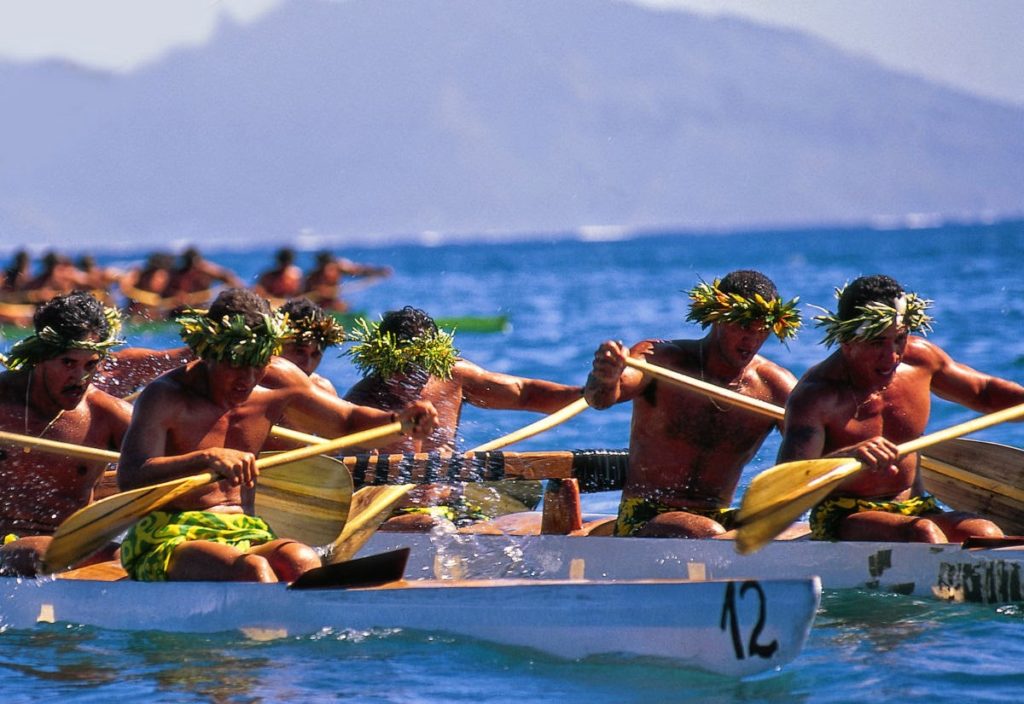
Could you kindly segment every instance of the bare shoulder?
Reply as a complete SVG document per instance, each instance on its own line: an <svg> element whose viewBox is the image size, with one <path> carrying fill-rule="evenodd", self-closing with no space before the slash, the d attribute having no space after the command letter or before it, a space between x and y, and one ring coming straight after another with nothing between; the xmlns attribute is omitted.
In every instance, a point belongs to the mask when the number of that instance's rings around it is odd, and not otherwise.
<svg viewBox="0 0 1024 704"><path fill-rule="evenodd" d="M133 412L133 405L100 389L90 386L85 396L85 402L88 408L90 423L96 427L107 427L119 438L127 428L131 420Z"/></svg>
<svg viewBox="0 0 1024 704"><path fill-rule="evenodd" d="M651 338L636 343L630 349L630 355L636 357L646 357L656 363L669 364L689 355L694 342L690 340L674 340Z"/></svg>
<svg viewBox="0 0 1024 704"><path fill-rule="evenodd" d="M99 412L111 414L118 416L131 416L133 406L129 403L102 390L94 387L90 385L85 396L86 403L88 403L92 412Z"/></svg>
<svg viewBox="0 0 1024 704"><path fill-rule="evenodd" d="M259 385L272 389L286 389L290 388L301 389L311 385L312 383L307 375L296 365L283 357L273 356Z"/></svg>
<svg viewBox="0 0 1024 704"><path fill-rule="evenodd" d="M902 363L917 367L925 367L933 370L937 370L953 361L949 355L939 346L920 336L909 336Z"/></svg>
<svg viewBox="0 0 1024 704"><path fill-rule="evenodd" d="M773 397L785 399L791 393L797 382L795 375L785 367L764 357L757 355L754 359L751 367L756 379L770 390Z"/></svg>
<svg viewBox="0 0 1024 704"><path fill-rule="evenodd" d="M787 417L791 415L825 415L846 397L848 391L844 382L836 376L834 356L810 368L798 381L791 391L787 405Z"/></svg>

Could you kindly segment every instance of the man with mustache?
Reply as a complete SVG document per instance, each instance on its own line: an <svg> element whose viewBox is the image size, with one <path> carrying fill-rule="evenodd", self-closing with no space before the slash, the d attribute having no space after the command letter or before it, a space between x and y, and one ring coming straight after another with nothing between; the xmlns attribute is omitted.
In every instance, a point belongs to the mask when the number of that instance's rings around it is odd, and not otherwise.
<svg viewBox="0 0 1024 704"><path fill-rule="evenodd" d="M1024 388L1014 382L984 374L952 359L944 350L920 336L931 329L931 319L925 312L932 303L904 290L898 282L884 274L860 277L838 292L837 312L815 318L825 330L824 344L839 346L829 357L806 372L794 389L786 411L785 430L778 458L779 462L828 457L853 457L868 467L853 475L811 512L810 523L814 539L928 542L960 542L970 536L1001 537L1003 532L992 522L969 513L943 511L921 486L917 452L900 458L896 446L921 436L928 422L932 393L986 414L1024 402Z"/></svg>
<svg viewBox="0 0 1024 704"><path fill-rule="evenodd" d="M130 421L131 405L91 386L92 377L113 346L123 343L118 337L120 321L116 311L105 307L88 292L76 292L55 298L40 307L33 317L35 333L15 344L3 361L8 370L0 374L0 430L103 449L117 450ZM0 446L0 535L5 543L0 550L0 573L33 576L39 561L59 523L91 500L94 488L105 467L105 463L28 450L8 443Z"/></svg>
<svg viewBox="0 0 1024 704"><path fill-rule="evenodd" d="M740 269L711 284L703 282L690 291L691 303L688 318L710 330L702 339L644 340L628 349L620 342L606 341L597 349L584 393L590 405L600 410L630 399L633 403L630 444L630 461L614 533L623 536L703 538L717 536L732 528L737 509L729 508L743 468L778 422L763 416L709 399L694 391L678 389L624 364L629 355L769 403L783 406L796 379L789 371L757 354L771 333L783 341L793 336L801 323L795 300L783 302L773 282L761 272Z"/></svg>

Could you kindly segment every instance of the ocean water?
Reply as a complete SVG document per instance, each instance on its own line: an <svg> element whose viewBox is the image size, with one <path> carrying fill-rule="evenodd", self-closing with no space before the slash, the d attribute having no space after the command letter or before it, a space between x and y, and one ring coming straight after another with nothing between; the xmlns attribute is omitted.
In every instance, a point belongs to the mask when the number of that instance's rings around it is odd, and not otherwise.
<svg viewBox="0 0 1024 704"><path fill-rule="evenodd" d="M55 697L82 702L131 698L153 702L510 702L707 702L1019 701L1024 691L1024 616L1019 606L954 605L909 597L851 592L828 592L803 655L779 672L740 682L646 662L567 661L526 651L425 632L338 632L255 643L230 634L203 636L115 632L61 625L0 633L0 689L4 702L26 702ZM349 297L353 308L373 315L405 305L419 306L437 317L508 315L512 328L501 334L456 333L456 344L466 358L494 370L579 384L585 380L593 351L602 340L699 336L700 328L686 322L686 288L737 268L756 268L773 277L785 297L800 296L806 318L816 314L811 304L834 309L833 289L862 274L887 273L935 303L932 339L963 363L1010 379L1024 380L1024 280L1018 266L1024 259L1024 222L905 229L827 229L711 235L670 234L591 242L569 239L512 243L334 249L352 260L392 265L395 275L370 286L353 285ZM600 412L591 410L514 448L522 450L626 447L630 412L627 405ZM468 447L535 421L535 415L466 408L459 436ZM762 352L800 374L827 354L812 326L787 346L770 341ZM250 280L273 260L271 249L205 252ZM342 390L358 378L346 359L328 355L320 370ZM973 418L976 413L936 399L930 430ZM981 432L974 437L1024 446L1024 424L1007 424ZM130 335L130 343L159 348L178 344L172 330L164 329ZM740 492L753 474L772 465L779 441L772 436L745 472ZM146 253L97 254L100 263L124 268L140 263ZM585 510L613 512L616 494L586 495ZM314 253L305 250L298 263L308 266Z"/></svg>

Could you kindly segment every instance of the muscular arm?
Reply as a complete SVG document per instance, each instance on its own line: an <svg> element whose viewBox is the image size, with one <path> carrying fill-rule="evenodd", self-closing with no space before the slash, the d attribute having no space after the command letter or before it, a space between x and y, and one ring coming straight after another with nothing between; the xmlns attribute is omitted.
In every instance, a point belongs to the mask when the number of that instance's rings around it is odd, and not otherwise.
<svg viewBox="0 0 1024 704"><path fill-rule="evenodd" d="M917 337L911 339L911 345L907 355L912 363L921 358L934 366L931 387L933 392L942 398L955 402L982 413L990 413L1024 402L1024 387L1014 382L986 374L954 360L938 346Z"/></svg>
<svg viewBox="0 0 1024 704"><path fill-rule="evenodd" d="M461 381L464 398L469 403L478 407L508 410L525 410L546 413L553 413L579 398L582 390L580 386L570 386L544 380L519 377L488 371L466 360L459 360L454 371Z"/></svg>
<svg viewBox="0 0 1024 704"><path fill-rule="evenodd" d="M625 365L626 355L642 359L653 350L653 341L642 341L628 351L621 342L607 341L602 343L595 353L591 371L584 388L584 395L592 408L604 409L621 402L631 400L640 394L651 381L641 372Z"/></svg>
<svg viewBox="0 0 1024 704"><path fill-rule="evenodd" d="M281 420L288 426L327 438L333 438L376 427L389 423L397 418L391 412L354 404L344 400L312 382L308 376L294 364L282 358L274 357L262 382L265 387L286 391L288 395L288 402ZM432 432L436 419L436 412L431 404L424 402L412 403L397 416L417 437ZM371 447L356 446L356 449L373 449L377 446L387 444L388 437L375 442Z"/></svg>
<svg viewBox="0 0 1024 704"><path fill-rule="evenodd" d="M821 458L825 452L826 434L825 425L813 392L797 387L789 398L786 409L782 439L776 461L780 463L804 459Z"/></svg>

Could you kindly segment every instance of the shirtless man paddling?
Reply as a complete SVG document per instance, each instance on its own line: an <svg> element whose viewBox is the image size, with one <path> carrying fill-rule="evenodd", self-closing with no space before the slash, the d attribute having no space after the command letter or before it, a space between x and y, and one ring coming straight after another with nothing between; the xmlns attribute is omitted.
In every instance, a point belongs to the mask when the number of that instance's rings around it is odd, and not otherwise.
<svg viewBox="0 0 1024 704"><path fill-rule="evenodd" d="M0 430L102 449L117 450L130 421L131 405L91 386L92 377L112 346L123 343L118 337L120 321L115 310L105 308L89 293L77 292L51 299L34 313L34 334L15 344L4 361L9 370L0 374ZM6 544L0 550L0 570L7 574L33 575L59 523L89 502L106 464L4 445L0 450L0 533Z"/></svg>
<svg viewBox="0 0 1024 704"><path fill-rule="evenodd" d="M859 277L839 293L837 313L819 316L816 321L826 329L825 345L838 344L838 349L804 375L794 389L786 411L786 426L778 462L825 457L852 457L870 466L850 478L811 512L812 537L819 539L936 542L959 542L970 536L999 537L1003 533L994 523L971 514L941 511L933 498L925 495L919 481L917 453L899 458L895 446L923 435L928 423L932 393L986 414L1024 402L1024 386L985 374L956 361L936 345L913 333L930 330L930 318L925 312L931 303L905 291L899 283L885 275Z"/></svg>
<svg viewBox="0 0 1024 704"><path fill-rule="evenodd" d="M620 342L606 341L597 349L585 393L590 405L600 410L625 401L633 401L630 443L630 463L614 534L654 537L713 537L730 529L736 509L729 508L744 465L752 458L777 421L714 401L692 391L678 389L625 365L627 355L695 377L769 403L784 405L796 378L788 371L757 353L771 333L784 340L794 335L800 323L795 300L783 303L772 281L759 272L741 269L712 284L702 283L690 291L692 301L688 318L710 329L703 339L643 340L628 350Z"/></svg>

